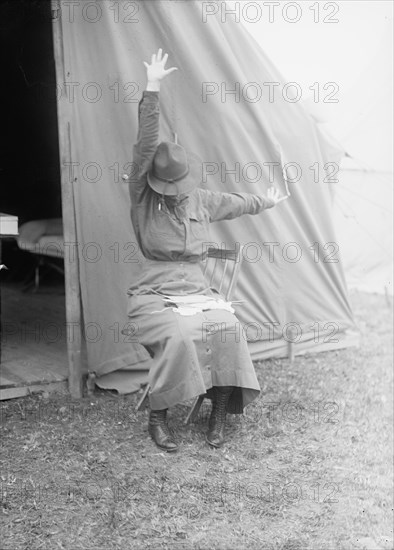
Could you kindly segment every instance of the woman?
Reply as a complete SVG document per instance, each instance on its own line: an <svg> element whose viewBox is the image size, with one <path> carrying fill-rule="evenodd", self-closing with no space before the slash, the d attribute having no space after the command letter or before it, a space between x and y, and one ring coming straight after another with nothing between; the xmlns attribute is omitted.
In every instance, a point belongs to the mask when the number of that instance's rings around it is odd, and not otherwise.
<svg viewBox="0 0 394 550"><path fill-rule="evenodd" d="M244 407L258 396L260 389L245 340L231 337L238 322L235 316L227 310L206 310L190 316L182 316L171 307L165 307L164 296L185 295L202 295L215 296L215 292L208 288L201 269L201 262L205 254L204 243L209 242L209 222L232 219L245 214L256 214L275 205L279 200L279 193L271 187L267 197L241 193L224 193L208 191L197 187L201 180L201 161L178 144L167 142L158 143L159 129L159 94L161 81L177 68L164 69L168 56L160 50L152 56L151 64L145 63L147 71L147 85L139 106L139 130L133 158L134 171L130 178L131 218L140 249L145 258L140 274L129 290L129 317L138 327L138 340L151 352L153 359L149 374L150 398L149 434L159 447L169 452L177 450L177 445L167 425L166 414L168 407L208 392L213 402L206 441L215 448L223 444L226 412L242 413ZM222 331L204 329L210 326L226 327L225 338Z"/></svg>

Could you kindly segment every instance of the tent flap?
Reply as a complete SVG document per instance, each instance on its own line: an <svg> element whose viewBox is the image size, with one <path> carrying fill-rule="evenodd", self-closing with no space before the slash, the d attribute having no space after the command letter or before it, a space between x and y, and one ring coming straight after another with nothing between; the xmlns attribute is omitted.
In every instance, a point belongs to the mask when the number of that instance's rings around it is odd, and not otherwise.
<svg viewBox="0 0 394 550"><path fill-rule="evenodd" d="M239 312L241 326L247 325L255 359L273 355L279 343L283 348L288 328L301 329L305 347L315 346L318 326L322 349L330 349L330 341L324 342L327 330L333 329L339 340L353 324L340 257L332 221L330 187L325 180L324 164L339 153L324 142L315 122L299 103L292 102L278 94L270 101L267 82L284 82L283 78L242 26L230 20L222 23L219 16L202 17L202 2L157 1L153 2L118 2L120 18L108 2L100 3L100 18L92 22L93 12L82 13L82 6L75 7L75 18L63 17L64 57L67 93L59 101L69 103L72 157L81 284L89 367L100 374L126 368L141 370L141 362L148 367L150 357L138 342L138 327L132 327L132 337L121 334L127 322L127 291L144 260L137 246L130 219L130 202L127 184L121 177L130 167L132 146L136 139L138 102L145 86L145 69L142 62L161 46L169 55L169 65L180 68L161 85L161 138L170 140L176 132L179 142L203 158L202 186L214 190L264 194L272 184L291 197L270 211L232 221L212 224L212 241L218 245L244 244L244 259L236 297L245 301ZM124 17L130 4L138 8L132 18Z"/></svg>

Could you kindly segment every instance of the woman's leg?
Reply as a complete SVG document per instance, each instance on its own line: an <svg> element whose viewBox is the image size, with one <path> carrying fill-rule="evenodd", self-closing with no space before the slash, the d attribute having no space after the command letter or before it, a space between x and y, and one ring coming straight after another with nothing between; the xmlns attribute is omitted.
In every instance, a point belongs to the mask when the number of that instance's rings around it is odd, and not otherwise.
<svg viewBox="0 0 394 550"><path fill-rule="evenodd" d="M224 443L224 433L226 417L226 411L228 403L234 388L230 386L215 387L213 389L212 409L209 421L209 426L206 438L207 443L212 446L218 448Z"/></svg>
<svg viewBox="0 0 394 550"><path fill-rule="evenodd" d="M167 413L167 409L161 410L150 410L148 429L150 435L158 447L168 452L175 452L178 448L173 436L170 431L168 426L166 417Z"/></svg>
<svg viewBox="0 0 394 550"><path fill-rule="evenodd" d="M190 316L182 316L170 308L160 313L154 313L163 309L163 302L159 296L133 296L130 301L129 318L138 325L139 342L151 349L154 355L149 375L149 381L151 389L150 402L152 411L162 411L183 401L207 392L213 396L213 409L207 441L222 445L225 417L225 412L241 414L244 407L258 396L260 389L241 324L233 314L222 310L212 310ZM154 439L164 440L168 437L164 412L152 417L150 432ZM227 386L232 388L231 392L223 394L219 389Z"/></svg>
<svg viewBox="0 0 394 550"><path fill-rule="evenodd" d="M138 342L148 348L153 356L149 376L149 384L151 389L149 397L151 408L148 427L148 431L157 446L169 452L177 450L176 442L168 427L167 420L167 408L205 392L205 386L198 365L198 360L195 356L194 345L190 335L191 330L187 321L169 308L163 312L163 300L158 296L154 295L132 296L129 303L129 318L138 328Z"/></svg>

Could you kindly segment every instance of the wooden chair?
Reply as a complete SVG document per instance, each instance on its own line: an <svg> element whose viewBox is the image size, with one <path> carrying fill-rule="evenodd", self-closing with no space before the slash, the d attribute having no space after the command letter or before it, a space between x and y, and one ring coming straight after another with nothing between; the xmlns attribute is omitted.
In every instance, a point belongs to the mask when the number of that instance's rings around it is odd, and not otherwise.
<svg viewBox="0 0 394 550"><path fill-rule="evenodd" d="M242 262L242 247L237 243L235 249L211 248L208 249L204 269L204 275L210 286L218 291L221 296L225 298L226 301L230 301L233 295L237 282ZM184 422L186 424L192 422L198 414L203 401L206 397L206 393L195 398ZM151 387L147 384L143 393L136 406L136 411L141 410L148 396Z"/></svg>

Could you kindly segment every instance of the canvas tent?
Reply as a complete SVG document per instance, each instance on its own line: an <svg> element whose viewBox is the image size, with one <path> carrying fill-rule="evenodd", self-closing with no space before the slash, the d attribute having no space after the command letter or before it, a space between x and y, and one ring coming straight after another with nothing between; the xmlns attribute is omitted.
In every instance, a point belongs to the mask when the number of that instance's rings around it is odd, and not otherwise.
<svg viewBox="0 0 394 550"><path fill-rule="evenodd" d="M353 322L332 219L331 169L344 152L332 145L309 114L291 94L295 91L283 86L287 83L243 27L230 20L223 23L218 15L202 16L203 3L167 1L82 3L71 8L71 3L52 2L57 73L65 248L67 319L72 337L68 339L70 359L70 389L75 396L81 393L80 362L80 328L83 323L87 344L89 369L100 377L122 368L145 376L151 359L138 343L138 326L132 343L120 333L126 322L126 291L144 260L135 242L129 214L130 206L127 184L121 176L130 170L132 145L136 139L138 102L145 84L145 70L142 62L161 46L169 54L170 64L180 68L163 84L161 93L162 139L172 139L175 132L181 144L198 154L203 160L202 186L218 191L264 193L272 184L291 196L272 211L212 225L212 241L216 246L244 244L244 260L236 297L246 302L236 310L241 321L239 337L248 337L253 359L287 355L288 328L294 328L297 352L313 349L327 350L348 345Z"/></svg>
<svg viewBox="0 0 394 550"><path fill-rule="evenodd" d="M268 21L268 6L260 5L264 16L257 18L252 3L244 5L240 20L289 81L297 81L302 91L301 100L323 128L338 140L348 155L342 162L335 188L334 223L348 287L352 290L393 294L393 264L393 129L393 58L392 38L393 4L383 1L367 2L355 0L351 2L341 2L336 6L301 3L297 7L284 3L275 7L274 21ZM334 18L325 18L325 9L335 11ZM227 0L226 4L236 12L234 2ZM297 19L296 24L290 23L290 16ZM314 18L310 16L312 9L316 10Z"/></svg>

